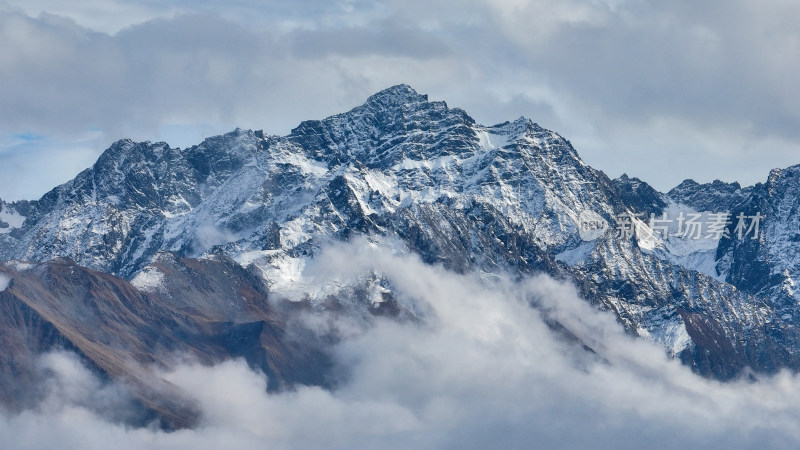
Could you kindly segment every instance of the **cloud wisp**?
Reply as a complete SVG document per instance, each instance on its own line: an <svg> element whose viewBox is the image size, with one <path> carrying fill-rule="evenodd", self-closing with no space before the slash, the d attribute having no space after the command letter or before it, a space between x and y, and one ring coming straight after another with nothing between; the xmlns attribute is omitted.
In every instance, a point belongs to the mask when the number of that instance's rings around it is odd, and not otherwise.
<svg viewBox="0 0 800 450"><path fill-rule="evenodd" d="M395 253L360 242L327 249L305 273L306 281L344 283L371 270L389 279L396 299L419 310L424 320L412 323L381 319L342 340L333 351L343 377L333 392L313 386L267 395L265 375L251 371L243 361L231 361L211 367L186 363L159 374L195 398L204 414L201 427L169 433L148 429L130 429L113 424L94 412L80 387L88 381L62 357L50 357L51 366L60 367L66 392L57 408L51 396L47 409L2 417L0 428L5 443L18 448L46 448L58 443L60 447L102 448L113 441L115 448L217 448L221 446L287 448L487 448L547 447L649 448L792 446L800 441L795 424L800 417L800 378L786 373L757 381L722 383L697 377L679 363L666 357L661 347L627 336L610 314L597 311L578 297L573 287L541 275L521 282L493 278L488 280L478 274L458 274L424 264L413 256ZM545 324L556 320L594 352L589 352Z"/></svg>
<svg viewBox="0 0 800 450"><path fill-rule="evenodd" d="M2 273L0 273L0 292L2 292L7 289L9 285L11 282L11 278L6 275Z"/></svg>

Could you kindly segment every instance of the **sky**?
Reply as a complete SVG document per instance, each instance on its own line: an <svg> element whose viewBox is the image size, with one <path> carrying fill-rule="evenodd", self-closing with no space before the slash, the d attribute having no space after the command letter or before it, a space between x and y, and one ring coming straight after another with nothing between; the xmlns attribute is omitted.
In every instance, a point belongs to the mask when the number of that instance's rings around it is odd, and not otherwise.
<svg viewBox="0 0 800 450"><path fill-rule="evenodd" d="M264 130L268 134L285 135L302 120L322 118L361 105L370 94L403 82L434 99L465 110L480 123L489 125L525 116L569 139L586 162L615 178L623 173L641 178L664 192L689 177L703 183L718 179L747 185L766 180L769 170L800 163L800 37L800 3L787 0L744 1L542 0L403 0L367 1L355 0L115 1L0 0L0 199L34 199L91 165L108 145L122 138L165 142L182 148L238 127Z"/></svg>
<svg viewBox="0 0 800 450"><path fill-rule="evenodd" d="M517 282L497 276L491 280L471 273L457 274L422 262L418 257L371 245L365 239L325 248L301 278L312 285L355 281L371 270L384 275L391 284L395 298L403 305L413 305L423 318L422 323L379 318L371 322L319 309L303 321L321 334L337 328L342 339L333 349L334 373L342 373L334 391L308 385L267 395L265 375L238 359L207 367L190 361L156 371L197 403L201 413L199 427L167 434L154 428L127 428L108 420L112 412L123 413L131 400L124 386L97 380L73 353L43 354L38 365L51 376L40 407L17 414L0 414L0 436L9 448L158 449L270 448L274 449L351 448L419 449L510 448L684 449L689 448L796 448L800 440L800 377L785 372L755 381L718 382L697 376L654 343L628 336L610 312L600 312L578 297L575 287L543 276ZM546 323L555 319L596 353L566 341Z"/></svg>

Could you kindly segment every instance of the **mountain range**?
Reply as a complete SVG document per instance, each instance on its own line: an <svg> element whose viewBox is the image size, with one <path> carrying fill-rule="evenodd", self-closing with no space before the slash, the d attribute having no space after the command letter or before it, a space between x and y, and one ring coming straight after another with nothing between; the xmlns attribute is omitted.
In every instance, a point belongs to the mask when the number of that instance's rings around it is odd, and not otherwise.
<svg viewBox="0 0 800 450"><path fill-rule="evenodd" d="M146 372L149 365L169 365L173 354L187 354L207 363L240 356L269 376L271 390L296 384L335 386L325 345L338 336L321 336L292 324L297 312L324 308L368 320L381 315L404 321L424 320L413 307L393 297L391 284L379 273L367 274L359 286L305 286L301 274L326 244L364 237L375 245L394 246L458 273L492 274L524 278L540 272L575 284L586 301L613 313L628 333L653 341L701 375L727 381L752 371L764 373L800 369L799 294L794 287L800 265L800 166L770 171L765 182L748 187L717 181L703 185L688 179L665 194L626 174L614 180L583 162L569 140L525 118L490 126L480 125L465 112L399 84L373 95L360 107L325 119L302 122L285 137L239 129L181 150L164 143L117 141L91 167L36 201L0 202L0 277L8 279L0 293L0 373L0 397L8 408L24 408L39 377L35 356L56 347L75 351L95 372L110 379L126 379L142 410L121 420L143 424L157 417L167 429L192 426L192 404Z"/></svg>

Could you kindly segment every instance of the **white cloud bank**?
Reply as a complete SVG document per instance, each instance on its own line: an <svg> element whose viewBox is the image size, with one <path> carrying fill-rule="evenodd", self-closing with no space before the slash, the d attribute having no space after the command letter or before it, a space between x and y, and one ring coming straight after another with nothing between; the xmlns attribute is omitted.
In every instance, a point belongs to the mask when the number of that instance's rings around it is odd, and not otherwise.
<svg viewBox="0 0 800 450"><path fill-rule="evenodd" d="M2 444L11 448L241 448L717 448L790 447L800 445L800 379L787 373L756 382L719 383L698 377L677 362L666 358L660 347L626 336L610 314L597 312L579 298L572 287L542 276L519 283L501 280L488 283L475 275L460 275L422 264L416 257L395 254L360 244L327 250L306 275L315 280L346 280L371 268L386 275L395 287L395 294L401 302L415 302L425 310L425 321L419 325L382 320L336 346L336 360L347 377L332 393L312 386L268 396L264 374L251 372L243 361L232 361L212 367L186 364L162 375L196 398L204 414L201 427L170 433L147 429L130 429L109 423L86 409L73 393L81 392L79 379L91 386L74 368L61 371L71 387L58 408L51 397L48 408L0 419ZM597 352L595 356L568 343L544 324L543 316L557 320ZM539 304L538 310L528 306L529 300Z"/></svg>

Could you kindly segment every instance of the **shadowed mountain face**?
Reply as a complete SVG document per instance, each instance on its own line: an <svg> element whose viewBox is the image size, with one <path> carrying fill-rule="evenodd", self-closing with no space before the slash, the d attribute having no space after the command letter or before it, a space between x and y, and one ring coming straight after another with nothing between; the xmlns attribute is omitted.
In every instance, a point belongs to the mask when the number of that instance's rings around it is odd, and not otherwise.
<svg viewBox="0 0 800 450"><path fill-rule="evenodd" d="M575 282L589 302L613 312L628 332L654 341L702 374L726 380L748 367L770 373L784 367L800 370L800 335L797 331L793 282L798 241L795 167L772 173L767 183L750 188L719 182L702 185L689 180L664 195L642 181L625 175L615 181L584 163L568 140L524 118L492 126L479 125L464 112L399 85L374 95L358 108L323 120L303 122L287 136L268 136L259 131L237 130L183 150L161 143L118 141L93 166L37 201L0 205L0 259L45 261L66 256L92 271L61 261L39 264L24 273L5 265L15 282L5 293L18 316L35 318L38 331L16 338L30 355L53 346L73 347L111 377L123 372L122 364L166 364L161 355L184 351L206 362L239 355L269 373L273 389L294 383L324 384L325 360L315 344L285 338L286 313L267 307L267 291L291 298L292 273L314 259L322 242L365 235L378 244L398 243L424 260L457 271L509 272L520 278L540 271ZM659 235L651 220L739 212L768 215L753 239L732 239L735 224L727 224L727 237ZM377 273L364 295L384 288ZM89 308L70 308L71 302L88 302ZM7 326L15 330L27 322L21 319ZM325 298L307 300L317 307ZM598 232L586 234L587 222ZM92 345L82 342L90 332Z"/></svg>
<svg viewBox="0 0 800 450"><path fill-rule="evenodd" d="M193 425L196 418L193 406L174 387L153 375L152 369L168 369L178 362L187 359L209 364L240 356L269 376L269 389L284 389L296 383L327 385L328 360L321 342L316 342L310 332L300 344L287 329L286 315L270 307L266 286L260 280L227 258L196 260L179 258L162 252L147 271L151 278L141 291L126 280L79 266L66 259L37 264L11 262L0 266L0 272L11 282L0 294L0 374L0 395L5 405L15 409L27 407L37 400L34 394L42 375L37 366L37 356L48 351L65 350L77 353L85 363L103 378L122 381L140 406L137 413L119 419L142 424L158 418L164 428L180 428ZM168 279L169 283L158 284L154 274Z"/></svg>

